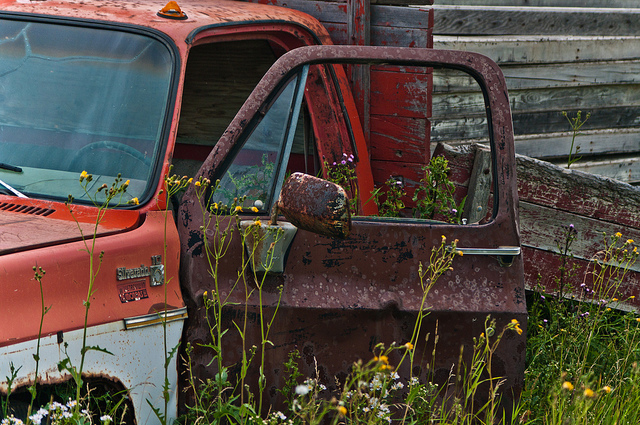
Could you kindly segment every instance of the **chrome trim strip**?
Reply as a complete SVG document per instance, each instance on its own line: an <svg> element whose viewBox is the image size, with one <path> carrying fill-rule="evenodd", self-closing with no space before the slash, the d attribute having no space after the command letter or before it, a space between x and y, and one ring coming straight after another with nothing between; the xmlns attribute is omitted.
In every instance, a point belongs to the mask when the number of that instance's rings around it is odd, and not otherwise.
<svg viewBox="0 0 640 425"><path fill-rule="evenodd" d="M521 247L509 247L487 248L465 248L457 247L456 249L461 252L465 255L486 255L509 256L516 256L520 255L521 251Z"/></svg>
<svg viewBox="0 0 640 425"><path fill-rule="evenodd" d="M164 320L162 312L155 313L139 316L124 319L125 330L138 328L160 324L163 322L170 322L178 320L185 320L187 317L187 307L181 308L164 312Z"/></svg>

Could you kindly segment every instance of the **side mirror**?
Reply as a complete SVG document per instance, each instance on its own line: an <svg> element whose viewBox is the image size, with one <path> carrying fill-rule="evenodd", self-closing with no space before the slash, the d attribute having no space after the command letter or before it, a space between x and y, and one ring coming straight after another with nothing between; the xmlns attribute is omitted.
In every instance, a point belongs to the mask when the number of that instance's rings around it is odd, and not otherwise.
<svg viewBox="0 0 640 425"><path fill-rule="evenodd" d="M292 174L282 187L279 199L277 203L278 212L283 214L290 223L299 228L325 236L344 239L348 237L351 230L351 221L347 195L343 188L336 184L307 174L297 172Z"/></svg>

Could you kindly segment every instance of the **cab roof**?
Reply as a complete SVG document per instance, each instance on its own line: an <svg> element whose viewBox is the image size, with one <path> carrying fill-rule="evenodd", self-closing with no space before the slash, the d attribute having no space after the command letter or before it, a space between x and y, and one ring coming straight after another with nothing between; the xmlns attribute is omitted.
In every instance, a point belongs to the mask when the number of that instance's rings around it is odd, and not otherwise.
<svg viewBox="0 0 640 425"><path fill-rule="evenodd" d="M128 1L110 0L41 0L37 1L23 0L0 0L0 13L5 12L32 15L42 15L91 21L98 21L148 27L167 34L177 42L184 41L194 32L205 27L239 24L274 22L294 24L307 29L318 37L323 44L330 43L326 30L315 18L299 11L268 5L238 1L218 0L177 0L178 4L188 18L184 20L171 19L158 16L158 12L165 6L168 0L132 0Z"/></svg>

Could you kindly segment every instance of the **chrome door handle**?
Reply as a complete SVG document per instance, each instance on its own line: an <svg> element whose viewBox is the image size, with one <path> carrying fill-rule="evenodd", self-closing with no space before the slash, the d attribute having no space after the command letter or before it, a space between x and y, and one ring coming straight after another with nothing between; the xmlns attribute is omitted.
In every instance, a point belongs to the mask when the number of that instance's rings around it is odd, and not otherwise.
<svg viewBox="0 0 640 425"><path fill-rule="evenodd" d="M515 257L521 254L521 248L512 246L502 246L504 247L492 248L467 248L457 247L456 249L464 255L482 255L497 256L499 264L503 267L507 267L511 266Z"/></svg>
<svg viewBox="0 0 640 425"><path fill-rule="evenodd" d="M461 252L465 255L487 255L510 256L515 256L520 255L521 251L521 247L504 246L506 247L490 248L465 248L457 247L456 249Z"/></svg>

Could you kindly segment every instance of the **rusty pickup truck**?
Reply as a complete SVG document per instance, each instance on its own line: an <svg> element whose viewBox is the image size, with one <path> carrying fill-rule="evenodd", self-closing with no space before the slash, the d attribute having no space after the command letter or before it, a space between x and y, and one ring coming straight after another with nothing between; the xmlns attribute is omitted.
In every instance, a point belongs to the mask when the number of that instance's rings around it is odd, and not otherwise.
<svg viewBox="0 0 640 425"><path fill-rule="evenodd" d="M418 278L419 263L428 263L432 247L455 239L462 254L435 284L428 297L429 312L422 329L440 335L435 359L430 358L433 346L416 347L417 357L434 366L411 371L422 379L446 380L462 346L471 347L489 315L502 327L513 319L527 325L523 268L518 227L518 200L512 124L506 86L500 70L489 58L471 53L414 48L333 45L326 28L308 14L273 6L221 0L161 4L156 1L4 0L0 1L0 313L0 375L8 375L10 364L19 367L11 388L17 404L27 386L56 387L72 377L57 365L66 359L78 366L84 344L109 350L85 352L82 379L108 391L126 390L138 425L159 421L150 407L162 405L166 352L189 343L192 347L192 369L199 380L215 376L205 345L211 340L202 296L214 286L204 244L216 241L201 212L204 202L193 183L179 196L168 197L163 183L170 172L219 182L219 190L206 197L206 207L241 199L241 220L268 220L279 197L292 196L282 184L295 171L326 178L329 165L349 157L354 164L353 192L358 194L356 214L346 221L343 240L324 235L317 221L300 207L292 213L304 219L281 252L281 264L269 271L262 299L233 291L245 249L234 236L216 274L217 290L230 297L224 320L261 309L272 311L279 307L265 352L266 393L275 404L284 376L282 364L293 349L302 353L301 372L335 387L335 377L344 378L354 360L370 357L375 344L409 341L422 296ZM489 156L467 197L465 217L460 224L412 217L380 218L370 193L391 177L412 194L431 155L428 137L433 122L451 126L450 115L432 116L430 95L455 81L478 85L478 101L485 105L487 119L480 124L491 143ZM525 335L507 334L494 358L494 373L505 378L502 390L507 397L517 397L523 383ZM363 68L371 78L372 93L382 94L370 107L379 111L366 132L348 80ZM168 419L177 417L183 357L174 355L168 365ZM95 199L119 177L128 187L120 199L106 209L97 207ZM240 359L242 340L237 332L229 331L223 346L230 365ZM322 190L304 183L299 204L321 204ZM261 338L250 314L244 341L249 347ZM422 140L402 139L409 128L422 130ZM452 95L449 108L459 114L466 107ZM6 394L9 382L2 380L0 390ZM34 266L46 274L34 279Z"/></svg>

